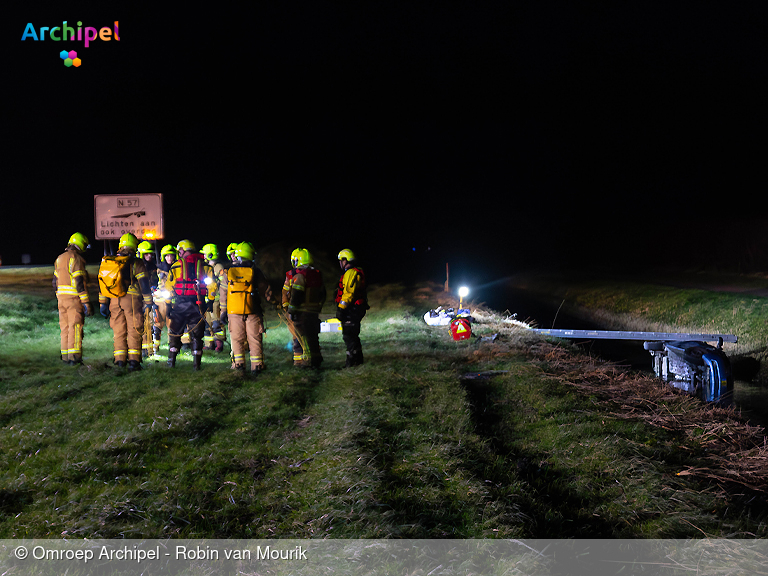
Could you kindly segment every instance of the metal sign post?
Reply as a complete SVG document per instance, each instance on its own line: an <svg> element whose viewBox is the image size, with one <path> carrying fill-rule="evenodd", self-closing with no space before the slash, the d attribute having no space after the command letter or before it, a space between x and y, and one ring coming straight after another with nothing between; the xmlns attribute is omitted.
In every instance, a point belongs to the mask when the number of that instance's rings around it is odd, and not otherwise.
<svg viewBox="0 0 768 576"><path fill-rule="evenodd" d="M139 240L155 240L164 238L164 227L162 194L123 194L119 195L94 195L94 207L95 239L100 240L109 240L118 239L125 233L133 233Z"/></svg>

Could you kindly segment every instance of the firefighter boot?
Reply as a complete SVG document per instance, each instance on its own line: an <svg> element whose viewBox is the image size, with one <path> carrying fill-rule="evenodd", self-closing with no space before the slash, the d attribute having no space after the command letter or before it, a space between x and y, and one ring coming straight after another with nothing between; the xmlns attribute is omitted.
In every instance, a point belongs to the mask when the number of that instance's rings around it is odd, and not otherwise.
<svg viewBox="0 0 768 576"><path fill-rule="evenodd" d="M161 342L161 329L157 327L153 327L152 335L153 345L153 355L157 355L159 351Z"/></svg>
<svg viewBox="0 0 768 576"><path fill-rule="evenodd" d="M175 367L177 354L178 354L178 348L172 347L169 348L168 356L167 365L172 368Z"/></svg>
<svg viewBox="0 0 768 576"><path fill-rule="evenodd" d="M202 340L194 339L191 344L192 351L193 365L193 370L196 371L200 370L201 366L201 361L204 347Z"/></svg>
<svg viewBox="0 0 768 576"><path fill-rule="evenodd" d="M346 368L358 366L363 364L363 354L361 349L356 349L351 351L347 351L346 361L345 366Z"/></svg>

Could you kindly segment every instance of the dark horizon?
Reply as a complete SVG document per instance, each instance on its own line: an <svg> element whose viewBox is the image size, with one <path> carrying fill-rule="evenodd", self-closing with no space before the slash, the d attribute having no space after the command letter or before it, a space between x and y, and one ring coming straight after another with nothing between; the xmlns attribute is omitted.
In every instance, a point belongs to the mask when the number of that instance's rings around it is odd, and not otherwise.
<svg viewBox="0 0 768 576"><path fill-rule="evenodd" d="M74 15L41 6L16 8L8 23L12 54L7 63L7 130L5 223L0 229L0 252L4 264L18 264L25 253L36 263L52 262L74 230L93 236L93 194L164 193L167 242L189 237L200 243L249 240L261 248L277 242L315 243L331 253L352 246L396 278L406 260L431 248L437 263L447 258L456 268L477 269L490 276L520 269L642 267L661 258L670 266L757 270L768 255L759 193L766 181L762 169L767 49L762 28L768 6L753 1L731 6L644 5L590 8L557 2L529 6L440 4L341 8L334 5L254 6L221 12L220 20L205 25L199 14L117 4ZM120 21L120 41L93 40L92 44L20 40L27 26L58 26L66 20L96 27ZM61 49L77 49L82 65L64 67Z"/></svg>

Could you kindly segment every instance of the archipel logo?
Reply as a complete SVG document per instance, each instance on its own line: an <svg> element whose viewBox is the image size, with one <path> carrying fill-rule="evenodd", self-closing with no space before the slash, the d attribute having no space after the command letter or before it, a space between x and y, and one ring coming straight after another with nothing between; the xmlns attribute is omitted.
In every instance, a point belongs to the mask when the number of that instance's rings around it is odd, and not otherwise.
<svg viewBox="0 0 768 576"><path fill-rule="evenodd" d="M113 27L103 27L97 31L95 27L82 27L82 21L77 21L77 29L67 25L67 21L64 21L61 27L39 27L38 31L31 22L26 25L21 41L29 39L36 41L45 41L47 32L48 39L55 41L84 41L84 47L88 48L90 43L98 38L102 41L120 41L119 30L119 22L115 21ZM75 50L63 50L58 54L67 67L79 67L82 63Z"/></svg>
<svg viewBox="0 0 768 576"><path fill-rule="evenodd" d="M60 52L60 56L64 61L64 65L68 67L72 66L79 67L81 64L81 59L77 57L77 52L73 50L68 52L64 50Z"/></svg>

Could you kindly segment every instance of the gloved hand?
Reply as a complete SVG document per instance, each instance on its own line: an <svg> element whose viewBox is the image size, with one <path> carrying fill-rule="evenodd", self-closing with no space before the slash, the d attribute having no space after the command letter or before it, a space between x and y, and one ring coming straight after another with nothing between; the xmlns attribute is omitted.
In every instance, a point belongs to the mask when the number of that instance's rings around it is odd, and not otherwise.
<svg viewBox="0 0 768 576"><path fill-rule="evenodd" d="M100 304L100 312L103 317L108 319L110 316L109 304L107 303L104 303Z"/></svg>
<svg viewBox="0 0 768 576"><path fill-rule="evenodd" d="M228 314L226 310L225 310L221 312L220 317L220 322L225 325L228 324Z"/></svg>
<svg viewBox="0 0 768 576"><path fill-rule="evenodd" d="M157 305L153 302L154 303L145 304L144 307L144 313L150 313L155 310L157 309Z"/></svg>
<svg viewBox="0 0 768 576"><path fill-rule="evenodd" d="M83 307L85 316L93 316L94 312L90 302L86 303L83 303Z"/></svg>

